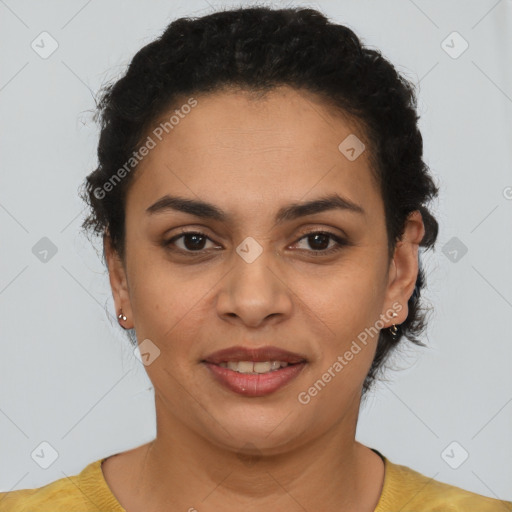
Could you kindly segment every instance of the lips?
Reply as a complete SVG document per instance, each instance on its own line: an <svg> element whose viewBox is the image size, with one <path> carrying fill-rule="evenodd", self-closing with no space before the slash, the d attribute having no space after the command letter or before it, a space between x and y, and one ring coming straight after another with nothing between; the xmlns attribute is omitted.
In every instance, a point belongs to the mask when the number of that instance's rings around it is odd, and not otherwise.
<svg viewBox="0 0 512 512"><path fill-rule="evenodd" d="M260 397L272 394L283 387L299 375L308 362L303 355L270 346L259 348L247 348L239 346L214 352L201 361L209 371L215 382L219 383L225 388L240 395L248 397Z"/></svg>
<svg viewBox="0 0 512 512"><path fill-rule="evenodd" d="M267 346L259 348L248 348L240 346L235 346L226 349L220 350L211 354L204 359L204 362L218 365L223 362L244 361L262 362L269 361L280 361L292 364L300 363L306 361L306 357L302 355L271 346Z"/></svg>

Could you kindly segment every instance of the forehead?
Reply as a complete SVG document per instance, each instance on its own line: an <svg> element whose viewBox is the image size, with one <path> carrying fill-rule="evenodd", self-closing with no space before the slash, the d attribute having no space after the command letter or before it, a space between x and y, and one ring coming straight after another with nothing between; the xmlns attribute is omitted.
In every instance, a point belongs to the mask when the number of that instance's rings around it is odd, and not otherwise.
<svg viewBox="0 0 512 512"><path fill-rule="evenodd" d="M357 203L379 202L380 196L370 169L369 152L364 132L349 118L334 112L314 95L286 87L281 87L262 95L241 91L226 91L194 96L197 105L179 112L179 106L188 102L186 98L170 111L163 114L148 133L155 145L138 165L136 183L129 190L128 199L137 209L146 208L166 193L191 197L207 198L254 210L258 203L268 200L283 202L311 199L316 196L336 192ZM350 153L350 145L356 149Z"/></svg>

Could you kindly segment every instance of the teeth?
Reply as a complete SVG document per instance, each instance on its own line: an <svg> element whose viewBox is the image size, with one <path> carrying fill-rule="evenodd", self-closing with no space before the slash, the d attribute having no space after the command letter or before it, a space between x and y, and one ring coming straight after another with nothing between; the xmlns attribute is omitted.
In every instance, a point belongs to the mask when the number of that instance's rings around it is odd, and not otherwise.
<svg viewBox="0 0 512 512"><path fill-rule="evenodd" d="M289 362L275 361L256 362L248 361L231 361L227 362L223 362L219 363L219 366L241 373L250 374L260 374L267 373L271 371L275 371L281 368L288 366Z"/></svg>
<svg viewBox="0 0 512 512"><path fill-rule="evenodd" d="M253 371L257 373L265 373L270 372L272 363L270 362L255 362Z"/></svg>
<svg viewBox="0 0 512 512"><path fill-rule="evenodd" d="M250 361L241 361L237 363L238 368L235 370L241 373L250 373L254 372L254 363Z"/></svg>

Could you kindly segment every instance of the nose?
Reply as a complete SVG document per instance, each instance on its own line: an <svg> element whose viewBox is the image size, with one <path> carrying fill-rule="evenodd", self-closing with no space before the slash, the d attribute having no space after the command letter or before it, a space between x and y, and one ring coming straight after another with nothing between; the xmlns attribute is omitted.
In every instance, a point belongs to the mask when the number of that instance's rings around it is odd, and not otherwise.
<svg viewBox="0 0 512 512"><path fill-rule="evenodd" d="M217 300L217 313L224 320L235 323L240 323L247 327L257 328L266 323L278 323L290 317L293 308L292 293L283 274L279 271L280 266L275 262L281 258L269 249L264 249L260 256L250 263L237 254L234 258L233 267L223 280Z"/></svg>

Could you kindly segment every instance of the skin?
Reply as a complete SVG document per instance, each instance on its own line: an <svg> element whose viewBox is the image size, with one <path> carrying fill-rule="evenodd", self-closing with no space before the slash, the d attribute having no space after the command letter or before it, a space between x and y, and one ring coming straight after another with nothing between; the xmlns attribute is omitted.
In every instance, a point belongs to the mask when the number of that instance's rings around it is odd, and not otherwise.
<svg viewBox="0 0 512 512"><path fill-rule="evenodd" d="M355 439L362 385L375 355L377 335L306 405L297 400L298 393L308 390L366 328L374 325L396 303L402 306L396 318L385 317L384 327L402 323L407 318L407 301L412 294L418 271L418 245L425 233L420 213L413 212L407 221L402 241L398 243L392 259L388 259L383 200L370 172L368 149L352 162L337 147L351 133L365 142L365 134L349 119L336 114L313 95L282 86L258 100L243 92L226 91L195 96L199 104L141 161L126 199L126 258L123 263L105 238L108 268L116 309L128 317L122 327L136 329L138 340L151 339L161 354L145 368L156 392L157 438L152 442L108 458L101 468L114 495L130 512L175 510L222 511L351 511L373 511L379 499L384 479L384 465L379 456ZM243 397L219 385L200 361L212 352L235 345L257 347L272 345L305 355L308 361L302 372L284 387L265 397ZM364 207L365 215L334 209L276 225L274 217L279 208L289 203L308 201L335 192ZM233 215L227 224L172 210L150 216L144 210L166 194L207 201ZM304 234L323 230L348 239L350 244L331 254L317 257L319 244ZM207 254L195 255L194 241L183 237L174 242L175 252L161 244L180 233L180 228L203 233L208 237L198 246ZM235 250L250 235L264 250L256 260L248 264ZM327 237L320 249L337 245Z"/></svg>

